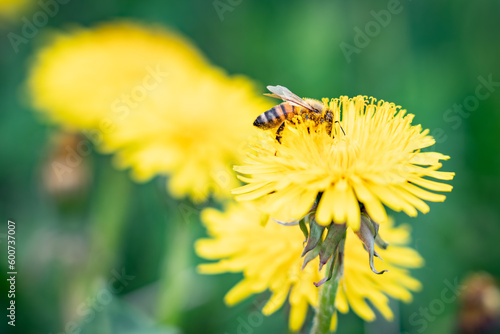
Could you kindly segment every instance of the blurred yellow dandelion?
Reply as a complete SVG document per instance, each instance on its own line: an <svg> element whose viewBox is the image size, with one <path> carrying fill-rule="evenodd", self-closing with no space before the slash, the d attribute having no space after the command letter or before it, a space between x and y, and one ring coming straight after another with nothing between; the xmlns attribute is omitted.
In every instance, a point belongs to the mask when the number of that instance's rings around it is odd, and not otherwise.
<svg viewBox="0 0 500 334"><path fill-rule="evenodd" d="M321 121L308 119L299 115L285 126L279 143L276 139L275 131L269 131L252 145L253 151L243 165L235 167L246 185L234 190L237 200L259 200L262 209L276 219L285 221L298 220L309 212L319 196L315 218L320 225L327 226L333 222L339 224L346 223L355 230L360 229L361 213L365 212L376 222L381 224L388 220L384 205L396 211L403 211L410 216L416 216L418 210L424 213L430 211L425 201L444 201L445 195L433 193L439 191L451 191L452 186L428 179L451 180L455 173L438 171L441 166L440 160L445 160L450 157L434 152L421 152L421 150L434 144L434 139L419 125L411 125L413 116L395 104L362 96L351 98L343 96L329 101L325 98Z"/></svg>
<svg viewBox="0 0 500 334"><path fill-rule="evenodd" d="M229 77L216 71L208 71L192 77L190 88L182 92L175 98L165 98L165 102L173 102L160 108L150 108L142 114L136 113L132 114L110 135L105 137L103 147L107 150L117 151L116 156L119 165L133 168L133 175L139 180L146 180L156 174L170 174L169 189L174 196L181 197L187 194L195 201L205 200L209 192L219 198L229 197L231 189L239 185L232 169L232 165L242 160L245 151L244 146L254 133L248 123L262 107L268 107L268 102L257 96L250 82L242 77Z"/></svg>
<svg viewBox="0 0 500 334"><path fill-rule="evenodd" d="M33 1L29 0L0 0L0 17L10 18L19 16L19 14L25 10Z"/></svg>
<svg viewBox="0 0 500 334"><path fill-rule="evenodd" d="M215 274L227 272L241 272L244 278L226 294L225 300L227 304L233 305L254 294L269 290L272 295L261 311L268 316L280 308L288 297L290 308L289 328L295 331L301 328L305 320L308 306L318 307L319 289L313 284L319 281L324 273L318 271L318 258L311 261L301 270L304 237L298 228L286 227L271 221L265 226L260 225L260 215L253 207L242 204L229 205L225 213L212 209L206 209L202 214L202 219L211 238L198 240L195 245L196 251L201 257L219 262L199 265L199 272L206 274ZM395 228L390 219L380 229L386 240L391 244L385 249L376 246L376 250L385 260L375 259L375 264L391 271L385 275L374 275L366 264L366 253L360 242L351 229L347 230L344 259L344 270L340 282L335 303L335 309L345 314L351 309L364 320L371 321L375 319L374 312L368 301L389 321L394 317L388 305L390 297L409 303L412 298L411 291L418 291L421 287L420 283L410 276L408 269L423 266L423 260L416 251L407 246L409 242L409 228L406 224ZM336 312L332 318L332 328L336 327Z"/></svg>
<svg viewBox="0 0 500 334"><path fill-rule="evenodd" d="M39 51L32 67L29 84L34 106L46 116L65 126L79 129L103 127L103 133L108 125L103 123L108 120L120 120L125 112L134 112L139 104L151 104L167 92L169 97L179 86L186 89L189 77L206 66L205 62L198 50L182 37L159 27L147 28L124 22L103 24L92 29L75 29L67 33L59 32L51 36L51 42ZM150 86L147 98L140 94ZM174 80L166 80L166 74L176 78Z"/></svg>
<svg viewBox="0 0 500 334"><path fill-rule="evenodd" d="M175 197L189 196L196 201L203 201L211 194L219 198L228 197L230 189L238 185L230 166L239 161L243 145L253 133L251 122L261 110L271 106L263 97L257 95L251 81L241 76L229 76L219 69L211 66L194 46L179 35L161 28L149 28L130 23L107 23L92 29L83 29L55 36L52 43L40 52L34 64L29 84L35 106L49 118L66 127L82 131L96 143L101 150L115 153L115 160L120 167L132 169L132 174L137 181L147 180L158 174L169 176L169 189Z"/></svg>

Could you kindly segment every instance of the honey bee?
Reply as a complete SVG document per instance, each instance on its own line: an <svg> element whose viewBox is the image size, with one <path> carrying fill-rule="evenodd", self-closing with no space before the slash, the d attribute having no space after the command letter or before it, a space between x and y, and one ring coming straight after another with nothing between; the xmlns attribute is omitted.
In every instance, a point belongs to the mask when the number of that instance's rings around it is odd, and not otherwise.
<svg viewBox="0 0 500 334"><path fill-rule="evenodd" d="M266 111L258 116L254 121L253 125L264 130L278 128L276 134L276 140L281 144L281 134L284 129L286 121L292 121L295 116L299 115L306 119L310 119L317 123L326 122L329 126L329 131L330 133L333 122L333 112L327 108L326 111L324 104L317 100L307 98L303 99L291 92L288 88L279 85L277 86L267 86L267 89L273 94L264 94L266 95L283 100L284 102Z"/></svg>

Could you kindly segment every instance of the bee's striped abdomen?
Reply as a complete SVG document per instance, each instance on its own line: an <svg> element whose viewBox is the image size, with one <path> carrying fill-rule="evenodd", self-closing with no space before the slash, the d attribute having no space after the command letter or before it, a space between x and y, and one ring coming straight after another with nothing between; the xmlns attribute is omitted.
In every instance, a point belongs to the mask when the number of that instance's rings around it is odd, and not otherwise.
<svg viewBox="0 0 500 334"><path fill-rule="evenodd" d="M274 107L258 116L252 125L264 129L270 129L274 128L278 126L286 120L289 120L293 118L293 116L297 114L301 108L298 108L287 103L283 103Z"/></svg>

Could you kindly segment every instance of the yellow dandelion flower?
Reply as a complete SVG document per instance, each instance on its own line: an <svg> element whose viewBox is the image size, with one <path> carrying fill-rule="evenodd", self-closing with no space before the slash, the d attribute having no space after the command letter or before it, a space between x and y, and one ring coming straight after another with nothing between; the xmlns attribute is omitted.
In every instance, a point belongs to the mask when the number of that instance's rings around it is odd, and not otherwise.
<svg viewBox="0 0 500 334"><path fill-rule="evenodd" d="M203 210L202 219L211 238L198 240L195 245L197 253L205 259L218 260L218 262L199 265L199 272L206 274L215 274L227 272L241 272L244 278L226 294L225 303L233 305L254 294L268 290L272 293L270 298L261 311L267 316L280 308L288 297L290 308L289 328L295 331L303 326L309 306L318 307L319 288L315 286L324 273L318 271L318 258L311 261L302 269L303 236L299 229L283 226L271 221L264 227L260 222L260 215L253 207L242 204L230 205L225 213L212 209ZM420 283L410 276L408 269L423 266L423 260L417 252L407 246L409 242L409 228L406 224L395 228L389 219L379 230L390 244L386 249L376 246L376 250L385 260L375 259L375 264L391 271L384 275L374 275L369 267L365 265L367 254L352 230L347 230L344 253L344 271L338 289L335 308L344 314L351 309L364 320L371 321L376 317L367 300L389 321L394 317L388 305L388 296L409 303L412 298L411 291L418 291L421 287ZM332 318L332 327L336 326L336 312Z"/></svg>
<svg viewBox="0 0 500 334"><path fill-rule="evenodd" d="M430 179L451 180L455 173L438 171L441 166L440 161L450 158L439 153L420 151L436 143L420 125L411 125L414 116L395 104L362 96L351 98L343 96L329 101L324 99L322 107L311 107L320 103L298 98L290 99L286 88L268 86L272 90L279 89L284 95L273 95L283 99L297 110L297 114L293 120L289 116L278 142L275 131L269 131L253 144L254 153L249 155L245 165L234 167L246 185L235 190L236 200L259 200L261 208L274 218L286 221L299 219L309 212L319 196L315 218L320 225L327 226L332 222L340 224L345 222L355 230L360 229L361 213L366 212L376 223L383 223L388 220L384 205L396 211L403 211L410 216L417 216L417 210L426 213L430 209L424 201L444 201L445 196L434 192L451 191L452 186ZM286 117L282 116L279 120L284 121Z"/></svg>
<svg viewBox="0 0 500 334"><path fill-rule="evenodd" d="M105 24L92 29L82 29L66 34L60 34L53 39L53 43L41 51L35 62L29 83L35 106L51 119L66 126L81 130L95 141L101 150L115 153L115 160L120 167L131 168L133 177L140 182L159 174L169 176L168 187L175 197L189 196L196 201L205 200L210 193L220 198L229 196L229 190L239 185L230 166L240 161L243 144L253 133L251 122L261 110L271 107L263 97L257 95L251 81L241 76L229 76L219 69L212 66L192 44L176 34L161 28L150 28L122 22Z"/></svg>

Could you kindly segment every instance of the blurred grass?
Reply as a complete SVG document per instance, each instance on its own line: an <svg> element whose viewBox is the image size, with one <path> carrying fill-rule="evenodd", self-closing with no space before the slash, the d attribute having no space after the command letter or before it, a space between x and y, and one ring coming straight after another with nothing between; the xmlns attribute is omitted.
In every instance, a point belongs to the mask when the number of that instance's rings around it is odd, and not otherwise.
<svg viewBox="0 0 500 334"><path fill-rule="evenodd" d="M212 62L232 73L243 73L254 79L263 90L266 84L283 84L300 95L318 98L358 94L369 95L397 103L416 115L415 121L432 130L440 127L449 138L432 149L452 156L442 169L456 172L453 191L444 203L431 204L431 213L412 219L397 213L398 222L411 221L414 232L414 245L426 260L426 266L413 274L423 282L424 290L416 295L412 304L400 306L399 324L402 331L413 333L420 329L409 322L410 315L440 296L445 280L462 279L468 272L482 270L500 278L500 252L495 251L500 233L500 130L500 94L495 90L456 130L442 117L445 111L475 92L479 75L500 81L499 1L402 2L402 11L348 63L339 46L341 42L353 43L355 26L362 28L373 19L369 12L387 8L387 1L273 1L242 1L220 21L211 1L164 2L159 0L137 1L114 0L105 2L93 0L61 5L59 12L29 43L20 45L20 52L15 54L6 37L0 40L0 210L2 220L11 219L17 222L18 274L16 301L18 307L16 333L60 333L82 301L76 297L89 291L81 285L93 284L96 291L122 267L135 277L95 319L81 328L88 333L116 333L127 330L168 332L169 328L154 326L161 265L170 254L166 236L175 232L179 208L174 201L165 197L163 179L134 185L124 173L112 170L110 157L92 153L94 182L74 207L64 211L41 189L39 167L46 157L48 139L57 129L44 123L39 115L31 110L23 85L31 58L46 31L122 18L165 24L193 39ZM254 299L229 309L222 302L223 294L239 280L239 275L198 276L193 265L201 261L190 250L190 275L194 275L177 325L187 333L237 333L240 318L246 321L255 308ZM427 326L426 333L452 332L458 306L453 302ZM288 332L285 306L277 315L266 317L256 333ZM364 326L355 315L340 316L339 333L361 332ZM2 26L2 33L19 32L23 23L19 20ZM130 198L121 212L106 211L110 207L120 207L119 197L128 191ZM206 233L197 221L189 225L195 238ZM115 327L132 315L138 319L134 326ZM2 321L0 327L1 333L13 330ZM1 294L0 305L6 307L7 297ZM0 261L0 269L6 273L6 261ZM6 281L2 279L2 291L6 291Z"/></svg>

